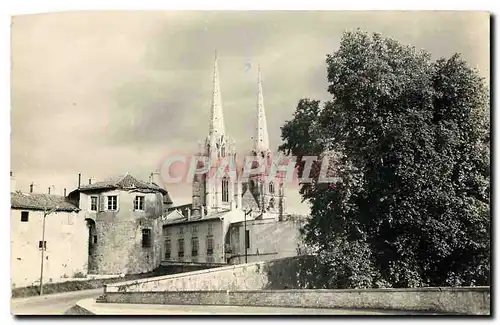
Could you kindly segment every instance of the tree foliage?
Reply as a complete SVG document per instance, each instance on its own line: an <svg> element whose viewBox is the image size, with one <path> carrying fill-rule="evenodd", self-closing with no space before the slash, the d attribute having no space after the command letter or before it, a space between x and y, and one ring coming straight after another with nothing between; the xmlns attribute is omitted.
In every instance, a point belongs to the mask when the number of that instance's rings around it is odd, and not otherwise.
<svg viewBox="0 0 500 325"><path fill-rule="evenodd" d="M301 185L300 193L311 205L311 218L303 230L306 241L324 263L330 275L329 287L395 287L488 285L490 280L490 209L489 94L483 80L458 55L433 61L430 54L379 35L357 31L344 33L338 51L326 57L329 91L333 98L322 105L319 101L304 99L299 101L294 117L282 127L282 151L300 157L304 155L326 155L339 181L333 184L318 183L316 177L312 183ZM299 176L304 170L304 164L298 162ZM313 167L312 174L317 176L318 164Z"/></svg>

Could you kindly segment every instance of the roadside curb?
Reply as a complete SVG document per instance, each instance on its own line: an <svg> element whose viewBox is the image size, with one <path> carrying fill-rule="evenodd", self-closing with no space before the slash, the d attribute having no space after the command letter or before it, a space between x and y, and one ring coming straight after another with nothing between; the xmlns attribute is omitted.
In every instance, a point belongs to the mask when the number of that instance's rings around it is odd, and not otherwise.
<svg viewBox="0 0 500 325"><path fill-rule="evenodd" d="M95 298L87 298L81 300L77 302L75 306L70 309L66 314L73 315L98 315L94 312L92 312L92 306L95 302Z"/></svg>

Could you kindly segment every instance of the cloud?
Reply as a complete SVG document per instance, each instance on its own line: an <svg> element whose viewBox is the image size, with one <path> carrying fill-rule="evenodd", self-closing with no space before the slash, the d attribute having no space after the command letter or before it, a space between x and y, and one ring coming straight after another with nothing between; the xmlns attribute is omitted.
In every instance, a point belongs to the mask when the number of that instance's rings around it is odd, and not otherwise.
<svg viewBox="0 0 500 325"><path fill-rule="evenodd" d="M487 12L338 12L320 11L298 12L245 11L135 12L81 12L15 16L12 25L12 108L11 163L19 184L25 190L33 179L42 189L53 184L57 187L74 187L78 172L87 177L103 178L127 171L145 179L168 152L191 152L197 149L197 142L206 138L212 86L213 51L218 50L222 99L227 133L234 139L241 154L250 148L256 117L256 66L261 65L270 139L273 149L280 144L280 126L291 117L299 98L306 97L328 100L325 57L338 48L342 32L359 28L384 35L429 51L437 58L459 52L488 79L489 73L489 17ZM190 199L190 187L171 187L172 196L184 200ZM288 201L291 207L300 196L294 192L296 199Z"/></svg>

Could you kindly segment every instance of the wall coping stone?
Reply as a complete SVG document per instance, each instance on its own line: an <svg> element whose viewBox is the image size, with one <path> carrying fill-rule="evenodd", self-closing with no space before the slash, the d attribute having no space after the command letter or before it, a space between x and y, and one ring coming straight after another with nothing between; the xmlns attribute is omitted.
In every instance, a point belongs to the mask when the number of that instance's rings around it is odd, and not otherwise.
<svg viewBox="0 0 500 325"><path fill-rule="evenodd" d="M336 293L334 292L343 293L380 292L469 292L473 291L480 292L490 291L490 287L486 286L481 286L477 287L428 287L406 288L380 288L358 289L293 289L271 290L190 290L174 291L152 290L146 291L142 293L173 293L171 294L188 293L268 293L272 294L277 293ZM136 292L132 291L130 292L118 292L121 293L141 293L141 291Z"/></svg>

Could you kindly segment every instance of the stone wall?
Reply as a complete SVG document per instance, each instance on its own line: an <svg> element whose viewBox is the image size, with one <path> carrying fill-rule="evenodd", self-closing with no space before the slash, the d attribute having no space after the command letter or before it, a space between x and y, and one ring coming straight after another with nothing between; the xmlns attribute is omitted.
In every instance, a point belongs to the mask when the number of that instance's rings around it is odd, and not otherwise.
<svg viewBox="0 0 500 325"><path fill-rule="evenodd" d="M311 255L278 259L271 261L235 265L206 270L119 283L106 286L105 302L184 304L218 304L259 306L338 308L396 309L400 310L431 311L447 313L482 314L489 313L490 292L488 287L465 288L431 288L340 290L317 289L325 282L318 271L316 261Z"/></svg>
<svg viewBox="0 0 500 325"><path fill-rule="evenodd" d="M473 287L471 288L427 288L405 289L367 289L345 290L266 290L244 291L176 291L154 292L108 292L105 297L105 302L112 303L188 305L220 305L243 306L263 306L286 307L361 309L426 312L453 314L490 315L490 287Z"/></svg>
<svg viewBox="0 0 500 325"><path fill-rule="evenodd" d="M317 276L307 271L312 269L314 258L308 256L292 257L265 262L259 262L229 266L180 274L152 278L139 281L130 281L107 287L108 292L119 291L169 291L202 290L257 290L261 289L304 288L314 287L315 281L319 281Z"/></svg>
<svg viewBox="0 0 500 325"><path fill-rule="evenodd" d="M149 272L159 266L161 260L162 244L162 223L161 219L162 203L162 197L154 193L140 193L116 190L97 194L104 198L109 195L118 195L118 209L114 211L103 211L93 212L89 210L90 195L81 192L80 207L84 212L86 217L95 221L95 231L91 235L90 253L89 260L90 272L96 274L132 274ZM145 211L134 211L134 199L137 194L145 197ZM142 229L151 229L151 247L142 247ZM94 243L93 235L97 236Z"/></svg>

